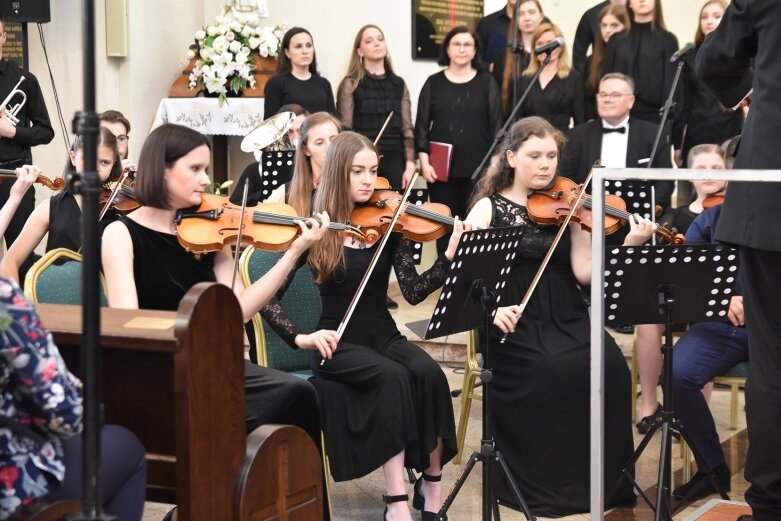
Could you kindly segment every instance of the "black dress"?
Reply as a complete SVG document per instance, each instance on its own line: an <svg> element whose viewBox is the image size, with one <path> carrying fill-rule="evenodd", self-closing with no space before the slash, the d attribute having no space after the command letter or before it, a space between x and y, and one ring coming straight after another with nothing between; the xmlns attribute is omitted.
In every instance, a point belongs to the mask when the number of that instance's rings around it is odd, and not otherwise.
<svg viewBox="0 0 781 521"><path fill-rule="evenodd" d="M572 120L573 126L584 122L585 112L585 101L584 84L580 73L573 69L568 76L561 78L557 73L543 89L538 81L535 82L522 105L517 119L529 116L539 116L544 118L560 131L566 134ZM532 77L522 76L516 89L519 98L530 84ZM515 106L514 101L509 109Z"/></svg>
<svg viewBox="0 0 781 521"><path fill-rule="evenodd" d="M299 104L311 113L323 111L336 115L336 111L333 93L329 80L314 73L308 80L300 80L288 72L280 74L276 74L269 79L265 87L264 117L267 118L277 113L282 106L293 103Z"/></svg>
<svg viewBox="0 0 781 521"><path fill-rule="evenodd" d="M498 342L503 333L493 327L489 334L490 364L494 369L493 392L493 424L496 444L502 452L531 510L538 516L557 517L589 510L589 433L590 409L589 404L590 324L588 311L571 268L569 233L566 232L514 332L508 336L506 343ZM605 333L605 489L609 493L632 454L633 446L630 404L630 377L626 362L612 337ZM519 303L558 230L555 226L538 225L529 219L525 208L494 194L492 226L526 226L519 257L512 268L511 278L502 295L502 302ZM616 496L605 501L608 507L635 502L631 487L626 481ZM515 501L502 476L496 478L498 498L512 505Z"/></svg>
<svg viewBox="0 0 781 521"><path fill-rule="evenodd" d="M82 247L82 212L73 194L67 190L63 190L50 198L48 236L45 252L58 248L66 248L78 252ZM117 213L113 210L108 210L99 224L100 232L104 230L106 226L117 219Z"/></svg>
<svg viewBox="0 0 781 521"><path fill-rule="evenodd" d="M441 256L429 270L419 276L416 272L408 240L393 236L388 243L332 358L324 362L317 352L313 351L312 366L317 378L313 380L319 396L331 473L336 481L354 480L371 472L405 449L405 466L421 471L429 466L429 455L436 447L438 437L443 439L442 465L453 458L457 452L454 417L447 379L438 364L424 351L401 335L385 304L391 265L395 268L401 290L406 300L414 305L442 285L447 269L445 256ZM374 254L374 248L361 249L345 247L345 267L319 286L324 311L316 328L336 330ZM276 332L292 346L299 331L275 298L263 311L263 316Z"/></svg>
<svg viewBox="0 0 781 521"><path fill-rule="evenodd" d="M178 242L176 236L150 229L122 215L119 220L128 228L133 244L133 269L139 308L175 311L181 300L190 288L200 282L215 282L214 265L215 254L206 254L199 258L185 250ZM316 393L310 384L296 377L271 369L255 365L245 360L246 409L247 433L266 423L287 423L299 426L308 432L316 444L320 446L320 428Z"/></svg>

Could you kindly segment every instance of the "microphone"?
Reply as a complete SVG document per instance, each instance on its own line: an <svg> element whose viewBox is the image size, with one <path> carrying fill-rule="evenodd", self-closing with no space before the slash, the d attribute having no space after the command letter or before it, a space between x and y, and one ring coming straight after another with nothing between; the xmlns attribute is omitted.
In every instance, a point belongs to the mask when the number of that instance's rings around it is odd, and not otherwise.
<svg viewBox="0 0 781 521"><path fill-rule="evenodd" d="M535 49L534 52L535 55L538 55L550 52L557 48L561 47L565 45L565 41L563 37L558 37L549 43Z"/></svg>
<svg viewBox="0 0 781 521"><path fill-rule="evenodd" d="M695 48L695 43L689 42L676 52L672 56L670 59L670 63L675 63L679 60L685 55L691 51Z"/></svg>

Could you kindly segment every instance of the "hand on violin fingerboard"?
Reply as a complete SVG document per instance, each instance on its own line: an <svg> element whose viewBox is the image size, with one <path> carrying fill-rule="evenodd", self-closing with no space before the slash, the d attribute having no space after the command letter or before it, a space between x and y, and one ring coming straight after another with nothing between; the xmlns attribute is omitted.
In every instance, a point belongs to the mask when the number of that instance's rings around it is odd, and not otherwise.
<svg viewBox="0 0 781 521"><path fill-rule="evenodd" d="M309 218L305 220L295 221L301 229L301 235L292 243L291 248L294 252L301 253L310 247L313 243L322 239L325 234L329 229L331 223L327 211L320 213L316 213L314 218Z"/></svg>
<svg viewBox="0 0 781 521"><path fill-rule="evenodd" d="M656 227L654 223L647 218L643 218L637 214L632 214L629 220L630 230L625 239L623 245L626 246L639 246L645 244L654 235Z"/></svg>
<svg viewBox="0 0 781 521"><path fill-rule="evenodd" d="M460 220L458 216L454 217L453 230L445 254L448 260L452 260L454 258L461 236L464 231L471 231L474 226L470 223L466 223Z"/></svg>

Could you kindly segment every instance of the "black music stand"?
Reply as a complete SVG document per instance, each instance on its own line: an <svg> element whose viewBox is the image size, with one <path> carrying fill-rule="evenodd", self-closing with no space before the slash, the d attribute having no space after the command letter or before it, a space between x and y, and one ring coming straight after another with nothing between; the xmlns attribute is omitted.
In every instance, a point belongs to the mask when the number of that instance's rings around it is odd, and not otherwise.
<svg viewBox="0 0 781 521"><path fill-rule="evenodd" d="M492 436L491 419L491 386L492 374L487 343L487 333L492 324L497 305L510 305L514 303L500 301L500 289L504 287L524 232L523 227L507 227L464 232L449 270L438 301L425 333L426 339L473 329L483 329L482 334L478 335L483 345L483 368L479 377L484 384L483 399L483 429L480 449L472 454L442 506L434 519L441 521L477 462L483 462L482 520L499 519L498 504L495 498L492 482L493 476L492 465L498 463L517 503L529 520L535 520L526 503L500 451L496 447Z"/></svg>
<svg viewBox="0 0 781 521"><path fill-rule="evenodd" d="M276 188L291 180L294 169L295 157L295 150L269 151L261 151L261 159L259 162L259 173L262 184L261 195L263 200L267 199Z"/></svg>
<svg viewBox="0 0 781 521"><path fill-rule="evenodd" d="M653 183L649 181L633 180L605 180L605 190L607 194L613 194L619 196L626 202L626 210L630 213L636 213L642 216L651 219L654 213L651 194Z"/></svg>
<svg viewBox="0 0 781 521"><path fill-rule="evenodd" d="M674 510L672 507L671 472L671 447L673 430L677 430L689 445L699 464L723 499L729 499L713 472L704 462L698 449L690 440L685 427L675 415L672 379L673 364L672 327L674 322L689 322L725 320L737 273L738 256L736 249L717 244L697 245L624 247L607 248L605 262L605 314L607 323L664 323L666 327L663 348L663 400L661 417L656 418L625 467L611 494L615 492L623 479L628 479L644 500L655 512L655 521L672 521L672 515L688 498L684 497ZM656 501L654 505L636 482L630 472L658 429L662 430Z"/></svg>

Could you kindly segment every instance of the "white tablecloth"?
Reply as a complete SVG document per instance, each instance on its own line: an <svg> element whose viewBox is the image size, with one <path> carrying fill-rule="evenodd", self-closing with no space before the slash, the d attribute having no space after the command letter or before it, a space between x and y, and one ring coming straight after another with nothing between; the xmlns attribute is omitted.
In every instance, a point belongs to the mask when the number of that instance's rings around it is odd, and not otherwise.
<svg viewBox="0 0 781 521"><path fill-rule="evenodd" d="M244 136L264 120L264 98L228 98L220 108L217 98L195 97L197 98L166 98L161 100L153 124L153 129L164 123L175 123L189 127L206 135Z"/></svg>

